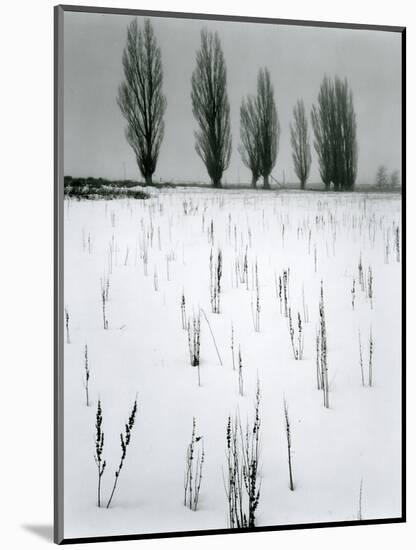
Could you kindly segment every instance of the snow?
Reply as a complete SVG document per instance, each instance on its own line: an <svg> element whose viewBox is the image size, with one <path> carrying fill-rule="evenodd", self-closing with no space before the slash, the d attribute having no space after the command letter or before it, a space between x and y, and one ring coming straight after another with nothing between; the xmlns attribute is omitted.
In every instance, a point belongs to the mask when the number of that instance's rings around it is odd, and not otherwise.
<svg viewBox="0 0 416 550"><path fill-rule="evenodd" d="M198 189L156 189L149 200L65 201L65 305L69 314L70 343L65 343L64 362L64 523L64 538L228 528L224 475L227 418L238 410L243 422L253 417L257 376L261 386L261 496L255 519L258 526L357 520L361 479L363 483L362 519L391 518L401 516L401 265L394 247L394 228L401 225L401 195ZM97 472L94 460L95 417L98 397L102 403L107 467L103 477L102 501L107 502L121 454L120 436L137 394L138 414L114 499L109 509L96 507ZM193 416L204 441L206 456L198 511L193 512L182 505L186 450L191 437ZM302 287L310 321L304 324L305 352L301 362L293 359L287 320L280 312L274 278L290 267L289 301L294 317L303 311ZM182 329L180 302L184 291L188 317L200 307L207 313L223 362L221 367L205 320L201 317L201 388L198 384L197 369L190 366L187 333ZM324 408L322 392L316 389L315 336L319 320L319 302L321 279L323 283L328 341L330 409ZM212 220L214 229L213 256L220 247L223 255L221 314L211 313L209 286L209 259L211 246L207 232ZM360 329L366 378L370 327L374 342L374 387L362 387L357 334ZM293 444L294 492L289 489L283 398L288 402ZM231 350L231 323L243 356L244 396L238 394L238 371L233 371ZM259 332L254 332L251 308L256 296L252 286L252 267L257 259L261 307ZM358 265L361 254L365 278L371 264L374 280L373 307L358 283ZM236 287L235 262L248 246L249 291L243 283ZM103 328L100 278L108 276L110 283L107 309L108 331ZM84 347L88 344L91 406L86 408L84 386ZM148 239L148 273L146 277L141 252ZM352 278L356 278L356 309L351 306ZM385 256L387 238L391 246L387 263ZM154 287L154 271L158 275L158 292ZM114 249L111 269L109 248Z"/></svg>

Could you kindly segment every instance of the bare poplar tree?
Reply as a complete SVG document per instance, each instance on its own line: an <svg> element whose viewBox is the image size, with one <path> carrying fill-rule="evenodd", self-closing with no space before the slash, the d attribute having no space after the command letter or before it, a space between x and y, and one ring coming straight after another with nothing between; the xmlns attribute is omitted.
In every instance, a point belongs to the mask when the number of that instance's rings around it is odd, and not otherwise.
<svg viewBox="0 0 416 550"><path fill-rule="evenodd" d="M353 96L346 79L342 80L336 76L334 81L325 76L322 82L318 98L318 106L313 106L311 115L315 138L314 144L319 160L321 177L327 191L332 181L335 190L353 190L357 174L357 168L358 150L356 132L356 117L353 102Z"/></svg>
<svg viewBox="0 0 416 550"><path fill-rule="evenodd" d="M376 178L376 186L381 189L386 188L388 185L388 176L386 166L382 165L377 169Z"/></svg>
<svg viewBox="0 0 416 550"><path fill-rule="evenodd" d="M399 172L398 170L394 170L391 174L389 183L391 188L395 188L399 187L400 183L400 179Z"/></svg>
<svg viewBox="0 0 416 550"><path fill-rule="evenodd" d="M334 179L335 187L342 190L351 190L354 186L357 174L357 168L358 150L356 134L356 117L353 102L353 97L352 92L349 87L347 79L342 80L335 76L334 89L335 100L336 140L336 174Z"/></svg>
<svg viewBox="0 0 416 550"><path fill-rule="evenodd" d="M162 92L163 74L160 48L158 47L154 31L149 19L145 19L143 28L139 30L137 19L134 19L127 28L127 40L122 59L124 74L124 80L119 87L117 101L123 115L127 121L125 136L135 154L138 166L146 184L152 185L152 176L155 171L164 132L164 125L163 118L166 108L166 99Z"/></svg>
<svg viewBox="0 0 416 550"><path fill-rule="evenodd" d="M264 181L264 188L270 188L269 177L276 161L280 134L280 128L274 96L274 89L271 83L269 70L266 68L261 68L258 73L256 106L259 129L259 145L260 167L260 173Z"/></svg>
<svg viewBox="0 0 416 550"><path fill-rule="evenodd" d="M331 83L328 77L325 76L321 84L318 99L318 105L312 107L311 116L315 139L314 146L318 156L320 171L320 175L326 190L329 190L333 174L333 167L334 161L333 157L332 136L332 113L333 95Z"/></svg>
<svg viewBox="0 0 416 550"><path fill-rule="evenodd" d="M251 96L246 97L248 98L242 100L240 111L240 132L241 144L238 148L244 164L251 170L252 175L252 179L251 183L252 187L256 187L257 181L260 176L260 158L259 145L260 141L258 120L255 99Z"/></svg>
<svg viewBox="0 0 416 550"><path fill-rule="evenodd" d="M298 100L293 111L294 121L290 128L291 134L292 156L293 159L295 172L300 181L300 186L303 190L309 175L311 163L311 154L308 131L308 124L303 100Z"/></svg>
<svg viewBox="0 0 416 550"><path fill-rule="evenodd" d="M195 149L205 165L214 187L221 187L221 181L223 173L229 166L231 150L230 106L226 89L227 77L225 61L218 33L213 33L203 29L201 33L201 46L196 55L196 67L193 73L191 82L192 86L191 95L193 114L199 126L199 130L195 132L196 145Z"/></svg>

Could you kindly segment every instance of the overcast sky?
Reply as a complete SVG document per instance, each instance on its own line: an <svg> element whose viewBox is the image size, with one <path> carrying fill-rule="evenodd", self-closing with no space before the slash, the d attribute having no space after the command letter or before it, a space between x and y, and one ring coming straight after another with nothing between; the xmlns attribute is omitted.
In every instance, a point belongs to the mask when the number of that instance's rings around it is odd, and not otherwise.
<svg viewBox="0 0 416 550"><path fill-rule="evenodd" d="M203 27L219 32L226 61L233 144L230 166L224 175L224 182L250 182L250 173L243 165L237 149L239 142L239 111L241 100L246 94L255 92L257 73L261 66L267 66L271 72L281 129L279 152L272 175L280 181L284 170L286 181L295 181L291 155L289 126L294 105L298 98L303 98L308 112L316 100L323 75L347 77L353 92L356 112L359 153L357 182L372 182L378 165L385 164L389 170L400 169L401 149L401 38L400 33L232 22L218 22L165 18L151 18L161 50L164 75L164 92L167 98L167 108L165 116L165 134L154 179L209 181L205 168L194 148L195 122L192 115L190 92L191 75L195 66L195 55L200 43L200 32ZM64 160L66 175L114 178L140 178L134 155L124 136L125 123L116 101L118 87L123 78L121 60L126 38L126 29L132 17L122 15L74 13L66 12L64 16ZM319 181L319 173L316 155L312 146L313 160L310 180ZM314 133L310 127L311 142Z"/></svg>

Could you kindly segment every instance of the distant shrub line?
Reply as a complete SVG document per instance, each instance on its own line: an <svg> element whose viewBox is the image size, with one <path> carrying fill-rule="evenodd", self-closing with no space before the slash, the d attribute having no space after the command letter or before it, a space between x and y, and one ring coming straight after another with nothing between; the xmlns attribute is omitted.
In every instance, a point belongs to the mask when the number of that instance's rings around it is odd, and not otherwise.
<svg viewBox="0 0 416 550"><path fill-rule="evenodd" d="M131 180L120 181L118 180L113 181L102 178L74 178L70 176L64 176L64 195L70 197L81 199L94 199L103 198L107 199L122 198L146 199L149 198L149 194L141 190L131 189L141 184Z"/></svg>

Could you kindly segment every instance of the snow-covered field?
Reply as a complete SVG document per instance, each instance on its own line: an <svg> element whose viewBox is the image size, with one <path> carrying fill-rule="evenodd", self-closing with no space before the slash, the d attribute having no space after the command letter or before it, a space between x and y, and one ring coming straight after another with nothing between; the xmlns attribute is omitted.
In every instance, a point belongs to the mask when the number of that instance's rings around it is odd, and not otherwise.
<svg viewBox="0 0 416 550"><path fill-rule="evenodd" d="M260 501L256 513L256 526L357 520L362 481L362 519L399 517L401 513L401 267L394 240L401 235L401 195L167 189L153 192L151 200L65 201L65 305L68 311L70 343L65 343L64 502L65 538L228 528L228 515L223 476L226 469L226 428L228 416L239 412L243 424L253 418L257 376L261 391ZM127 454L110 509L97 507L97 469L94 461L96 408L99 397L103 407L104 454L107 464L102 480L102 500L107 502L121 455L120 437L137 394L138 412ZM198 511L191 511L183 505L185 461L194 416L206 451ZM221 366L207 323L201 318L201 386L197 368L190 366L187 331L181 327L181 296L184 293L188 318L201 307L207 315L221 356ZM316 348L321 280L323 284L328 348L329 408L323 407L323 392L317 389ZM289 301L297 335L297 313L301 315L304 337L304 359L297 361L293 356L287 318L280 311L277 279L289 268ZM215 258L221 248L223 260L220 314L210 312L210 250ZM294 491L289 490L287 447L282 398L288 403L292 435ZM232 368L231 325L237 350L240 345L243 363L244 395L239 395L238 372ZM256 309L255 264L257 260L260 304L260 332L254 330L252 308ZM90 406L86 407L84 383L84 345L88 345ZM101 284L109 278L107 312L108 330L104 329ZM247 251L248 283L237 283L236 261L242 266ZM367 386L370 329L373 341L373 387ZM359 331L361 335L365 388L362 384L359 355ZM358 267L361 256L366 291L360 289ZM373 277L373 304L368 296L369 267ZM354 310L352 304L353 279L356 293Z"/></svg>

